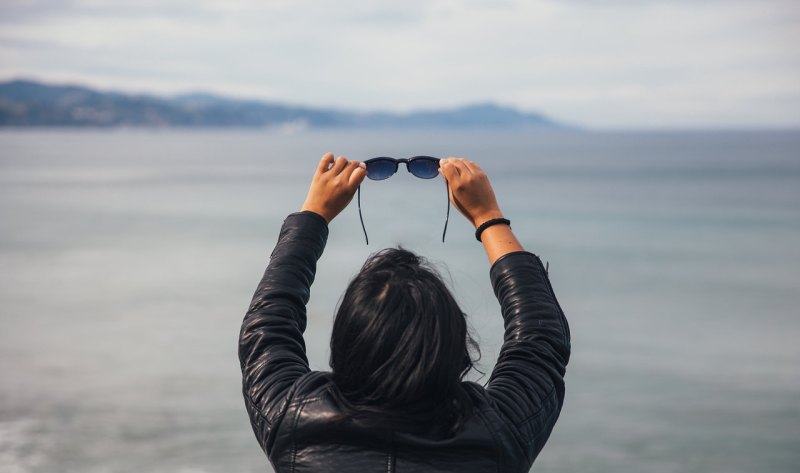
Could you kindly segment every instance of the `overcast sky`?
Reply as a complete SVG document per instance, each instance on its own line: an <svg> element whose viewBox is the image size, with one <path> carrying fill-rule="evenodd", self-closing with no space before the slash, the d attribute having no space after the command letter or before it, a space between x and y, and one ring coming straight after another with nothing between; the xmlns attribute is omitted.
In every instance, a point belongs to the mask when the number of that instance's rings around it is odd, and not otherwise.
<svg viewBox="0 0 800 473"><path fill-rule="evenodd" d="M561 120L597 128L788 127L800 126L800 0L393 0L389 1L231 0L0 0L0 79L27 77L56 82L74 82L124 91L171 93L200 90L300 104L363 110L402 110L445 107L489 101L544 113Z"/></svg>

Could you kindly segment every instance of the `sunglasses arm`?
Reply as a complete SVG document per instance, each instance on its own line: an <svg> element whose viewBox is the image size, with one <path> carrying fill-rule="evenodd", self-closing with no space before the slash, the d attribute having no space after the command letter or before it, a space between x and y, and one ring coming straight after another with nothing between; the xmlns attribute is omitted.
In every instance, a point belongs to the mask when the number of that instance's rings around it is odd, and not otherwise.
<svg viewBox="0 0 800 473"><path fill-rule="evenodd" d="M451 204L450 206L449 187L449 182L445 179L446 183L446 187L447 205L446 219L442 236L442 241L444 244L445 240L445 237L449 220L449 215ZM362 221L362 225L363 227L363 223Z"/></svg>
<svg viewBox="0 0 800 473"><path fill-rule="evenodd" d="M364 234L367 246L369 242L368 238L363 219L361 208L361 197L360 199L361 191L360 193L361 186L359 185L357 192L357 201L358 205L359 217ZM448 208L448 214L449 212L449 206Z"/></svg>

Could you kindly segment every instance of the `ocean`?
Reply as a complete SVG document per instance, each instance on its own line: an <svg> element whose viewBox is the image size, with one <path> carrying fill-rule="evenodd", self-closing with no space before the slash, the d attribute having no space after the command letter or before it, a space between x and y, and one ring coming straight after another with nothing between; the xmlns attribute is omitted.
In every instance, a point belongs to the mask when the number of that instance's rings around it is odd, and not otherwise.
<svg viewBox="0 0 800 473"><path fill-rule="evenodd" d="M319 157L328 150L357 160L377 156L464 156L478 162L491 177L500 204L525 248L549 262L552 284L571 325L573 354L566 376L567 396L561 418L533 469L542 473L680 472L791 473L800 461L800 132L677 132L361 131L177 130L3 130L0 137L0 471L11 473L66 472L271 472L253 436L241 397L237 345L239 327L286 215L300 208ZM403 169L389 180L362 184L362 210L371 244L365 245L355 200L334 222L312 291L306 340L312 369L326 369L332 316L346 283L372 251L397 244L419 252L440 266L466 313L482 349L481 370L490 372L502 340L502 320L488 280L488 262L465 219L452 209L445 243L440 240L447 208L444 181L416 179Z"/></svg>

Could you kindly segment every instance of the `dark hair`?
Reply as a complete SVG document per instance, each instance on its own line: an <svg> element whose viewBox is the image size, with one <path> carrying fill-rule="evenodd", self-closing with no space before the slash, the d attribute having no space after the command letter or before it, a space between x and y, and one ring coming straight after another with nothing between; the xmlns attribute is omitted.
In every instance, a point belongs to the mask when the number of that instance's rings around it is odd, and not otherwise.
<svg viewBox="0 0 800 473"><path fill-rule="evenodd" d="M332 332L330 365L333 371L334 395L342 406L346 415L367 423L395 428L445 428L450 431L458 430L472 411L472 403L461 384L462 377L473 368L472 349L478 354L478 345L469 333L465 315L435 269L422 258L407 250L389 248L371 255L347 288L336 314Z"/></svg>

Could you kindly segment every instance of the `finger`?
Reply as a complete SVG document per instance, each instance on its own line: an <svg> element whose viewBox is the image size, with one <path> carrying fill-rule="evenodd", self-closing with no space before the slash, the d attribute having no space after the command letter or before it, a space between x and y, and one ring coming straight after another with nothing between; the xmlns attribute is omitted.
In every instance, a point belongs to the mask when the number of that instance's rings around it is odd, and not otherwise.
<svg viewBox="0 0 800 473"><path fill-rule="evenodd" d="M348 160L346 163L344 168L341 173L341 177L346 181L348 181L352 173L358 168L360 163L355 160Z"/></svg>
<svg viewBox="0 0 800 473"><path fill-rule="evenodd" d="M366 170L366 166L362 163L358 163L357 167L353 171L349 178L348 183L352 189L356 188L362 183L365 178L367 174Z"/></svg>
<svg viewBox="0 0 800 473"><path fill-rule="evenodd" d="M467 174L465 175L473 174L474 168L470 165L475 164L470 161L466 159L462 158L457 158L456 163L460 170L462 174Z"/></svg>
<svg viewBox="0 0 800 473"><path fill-rule="evenodd" d="M339 156L334 162L334 163L331 169L335 175L337 175L341 173L347 165L348 161L344 156Z"/></svg>
<svg viewBox="0 0 800 473"><path fill-rule="evenodd" d="M328 152L322 157L319 163L316 173L320 174L327 171L330 165L333 161L334 153Z"/></svg>
<svg viewBox="0 0 800 473"><path fill-rule="evenodd" d="M484 173L482 169L477 163L468 160L464 160L464 164L467 169L473 174L480 174Z"/></svg>
<svg viewBox="0 0 800 473"><path fill-rule="evenodd" d="M455 167L457 171L459 176L465 176L471 174L471 170L467 167L465 158L448 158L448 162L454 167Z"/></svg>
<svg viewBox="0 0 800 473"><path fill-rule="evenodd" d="M455 170L458 176L460 176L468 172L463 162L463 158L449 158L448 161L449 165Z"/></svg>
<svg viewBox="0 0 800 473"><path fill-rule="evenodd" d="M449 158L440 163L439 171L441 175L448 181L452 181L458 178L460 173L457 167L451 159L453 158Z"/></svg>

